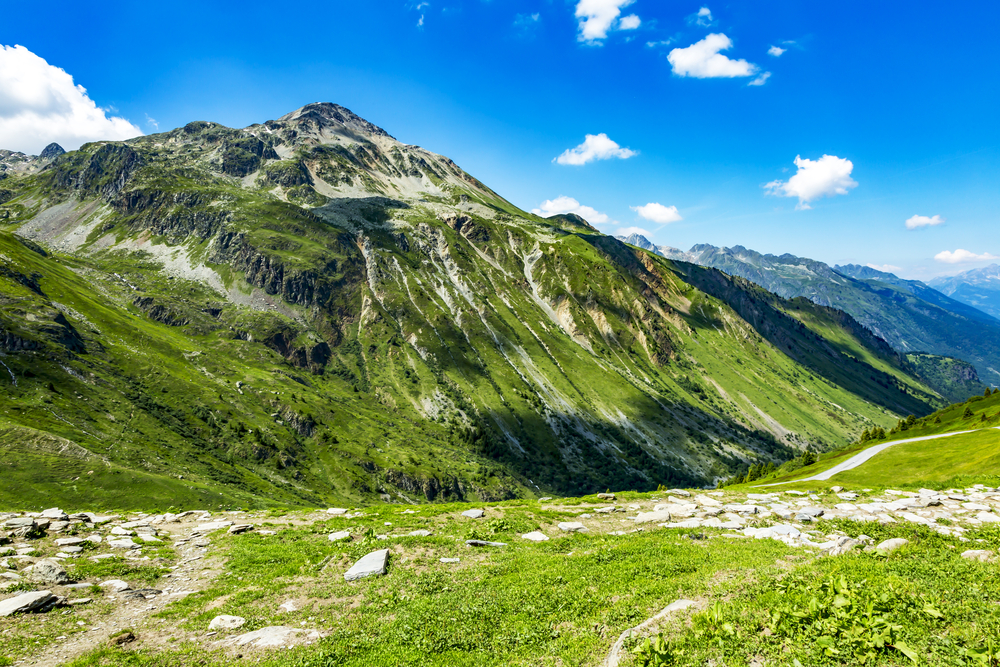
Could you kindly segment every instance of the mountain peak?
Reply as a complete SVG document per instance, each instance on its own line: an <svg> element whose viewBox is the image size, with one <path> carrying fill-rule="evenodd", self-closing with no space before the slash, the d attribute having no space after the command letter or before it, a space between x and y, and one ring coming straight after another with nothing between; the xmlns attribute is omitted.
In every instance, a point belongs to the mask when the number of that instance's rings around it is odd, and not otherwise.
<svg viewBox="0 0 1000 667"><path fill-rule="evenodd" d="M46 146L38 156L41 159L52 159L57 157L66 153L66 151L57 143L53 142Z"/></svg>
<svg viewBox="0 0 1000 667"><path fill-rule="evenodd" d="M278 123L316 124L318 131L336 123L354 131L369 135L394 139L386 131L361 117L350 110L334 103L325 102L308 104L279 118Z"/></svg>

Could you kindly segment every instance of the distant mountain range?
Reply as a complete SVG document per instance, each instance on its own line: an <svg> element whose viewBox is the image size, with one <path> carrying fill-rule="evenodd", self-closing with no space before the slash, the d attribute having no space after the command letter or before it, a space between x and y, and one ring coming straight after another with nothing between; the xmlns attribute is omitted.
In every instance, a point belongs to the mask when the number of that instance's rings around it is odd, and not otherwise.
<svg viewBox="0 0 1000 667"><path fill-rule="evenodd" d="M634 234L619 240L655 252L665 257L719 269L731 275L743 277L787 299L804 297L818 304L844 310L898 351L909 354L925 352L963 360L974 365L981 380L1000 385L1000 321L984 310L947 295L919 281L905 280L892 274L857 265L831 266L821 262L788 254L779 256L764 254L739 246L723 248L705 244L696 245L686 252L669 246L656 246L643 236ZM957 372L955 399L968 388L979 385L964 372ZM991 285L984 268L983 275L972 276L982 286ZM990 294L983 286L978 292ZM955 292L966 289L961 286Z"/></svg>
<svg viewBox="0 0 1000 667"><path fill-rule="evenodd" d="M954 299L975 307L996 317L1000 318L1000 264L994 264L983 268L975 269L950 277L941 277L930 280L928 284L941 292Z"/></svg>

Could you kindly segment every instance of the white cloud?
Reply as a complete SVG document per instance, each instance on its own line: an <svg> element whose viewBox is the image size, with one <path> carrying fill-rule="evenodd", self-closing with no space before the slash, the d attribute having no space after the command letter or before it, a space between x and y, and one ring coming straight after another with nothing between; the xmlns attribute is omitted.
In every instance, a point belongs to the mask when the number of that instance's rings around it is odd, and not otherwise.
<svg viewBox="0 0 1000 667"><path fill-rule="evenodd" d="M707 6L702 6L698 12L688 18L688 22L703 27L710 27L713 23L713 17L711 11Z"/></svg>
<svg viewBox="0 0 1000 667"><path fill-rule="evenodd" d="M934 259L939 262L950 264L968 263L984 261L988 261L1000 259L1000 256L996 256L989 253L978 254L962 249L957 249L954 251L943 251L935 255Z"/></svg>
<svg viewBox="0 0 1000 667"><path fill-rule="evenodd" d="M746 85L751 86L760 86L764 85L771 75L771 72L763 72L753 80Z"/></svg>
<svg viewBox="0 0 1000 667"><path fill-rule="evenodd" d="M638 27L640 21L638 16L633 15L626 17L619 22L618 18L622 8L632 4L635 0L579 0L576 8L575 15L579 20L579 41L588 42L596 42L606 38L609 31L616 29L633 29Z"/></svg>
<svg viewBox="0 0 1000 667"><path fill-rule="evenodd" d="M145 114L147 124L153 127L154 131L159 131L159 125L157 121L151 117L150 118L149 113Z"/></svg>
<svg viewBox="0 0 1000 667"><path fill-rule="evenodd" d="M800 210L810 209L809 203L815 199L826 196L845 195L859 184L850 177L854 164L849 160L825 154L818 160L814 161L796 156L794 163L798 169L796 174L787 181L773 181L764 186L768 193L776 196L797 197L799 202L796 208Z"/></svg>
<svg viewBox="0 0 1000 667"><path fill-rule="evenodd" d="M766 53L774 57L779 57L787 51L787 49L781 48L777 46L771 46Z"/></svg>
<svg viewBox="0 0 1000 667"><path fill-rule="evenodd" d="M658 41L650 41L646 42L646 46L652 48L662 46L666 46L672 43L671 38L666 40Z"/></svg>
<svg viewBox="0 0 1000 667"><path fill-rule="evenodd" d="M532 210L533 213L542 217L549 217L560 214L573 213L582 217L589 222L593 224L603 224L612 221L606 214L602 213L591 207L582 205L576 200L570 197L564 196L560 196L555 199L542 202L538 208Z"/></svg>
<svg viewBox="0 0 1000 667"><path fill-rule="evenodd" d="M618 24L618 30L633 30L638 28L641 24L641 18L637 15L633 14L621 18Z"/></svg>
<svg viewBox="0 0 1000 667"><path fill-rule="evenodd" d="M652 233L640 227L634 226L620 228L615 230L615 236L629 236L633 234L638 234L647 237Z"/></svg>
<svg viewBox="0 0 1000 667"><path fill-rule="evenodd" d="M628 159L639 153L630 149L621 147L604 133L596 135L586 135L584 142L576 147L565 151L552 161L562 165L584 165L592 161L616 158L623 159Z"/></svg>
<svg viewBox="0 0 1000 667"><path fill-rule="evenodd" d="M0 45L0 148L36 154L49 143L56 142L68 150L74 150L84 143L97 140L121 140L143 135L142 131L123 117L110 117L89 98L85 88L74 84L72 76L60 68L50 65L42 58L19 44L12 47Z"/></svg>
<svg viewBox="0 0 1000 667"><path fill-rule="evenodd" d="M939 215L935 215L931 217L918 215L914 215L905 221L906 228L911 230L923 227L939 225L947 221Z"/></svg>
<svg viewBox="0 0 1000 667"><path fill-rule="evenodd" d="M675 48L668 55L668 60L672 65L674 73L680 76L689 76L697 78L725 78L753 76L758 73L759 67L744 60L732 60L719 52L731 48L732 42L725 34L711 34L702 40L686 48Z"/></svg>
<svg viewBox="0 0 1000 667"><path fill-rule="evenodd" d="M662 224L667 224L679 221L683 219L675 206L665 206L661 204L653 202L643 206L629 207L633 210L636 211L641 218L654 222Z"/></svg>
<svg viewBox="0 0 1000 667"><path fill-rule="evenodd" d="M902 270L901 267L889 264L879 265L871 263L865 265L875 270L887 273L894 273Z"/></svg>

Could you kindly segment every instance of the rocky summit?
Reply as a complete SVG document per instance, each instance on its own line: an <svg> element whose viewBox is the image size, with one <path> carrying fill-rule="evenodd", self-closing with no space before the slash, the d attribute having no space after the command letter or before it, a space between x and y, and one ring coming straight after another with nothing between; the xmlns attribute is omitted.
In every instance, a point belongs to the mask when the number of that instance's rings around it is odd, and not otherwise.
<svg viewBox="0 0 1000 667"><path fill-rule="evenodd" d="M11 464L1 496L9 503L28 489L45 488L40 504L109 500L153 510L181 502L237 505L334 503L337 499L484 500L626 488L711 484L754 465L779 464L806 451L823 451L910 414L924 416L947 402L945 395L887 344L842 311L799 300L787 301L741 278L654 254L601 234L576 215L539 218L512 205L446 157L398 141L385 131L335 104L311 104L279 118L237 130L204 121L123 142L95 142L63 155L50 146L38 159L5 152L1 189L0 350L3 354L0 441Z"/></svg>

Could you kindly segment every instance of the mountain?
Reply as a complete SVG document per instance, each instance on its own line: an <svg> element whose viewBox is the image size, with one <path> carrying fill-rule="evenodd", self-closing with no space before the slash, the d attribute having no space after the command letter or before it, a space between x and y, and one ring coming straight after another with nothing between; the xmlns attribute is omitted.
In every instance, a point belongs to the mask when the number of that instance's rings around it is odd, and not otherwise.
<svg viewBox="0 0 1000 667"><path fill-rule="evenodd" d="M639 250L600 233L576 215L543 219L518 209L445 157L398 140L341 106L315 103L273 120L238 130L203 121L123 142L95 142L4 179L0 217L0 358L11 381L0 398L0 445L7 449L4 490L13 504L28 489L68 504L130 492L148 506L214 501L245 506L273 503L316 505L381 497L394 500L499 499L543 493L711 484L754 462L786 460L807 447L821 450L852 439L866 428L929 412L947 401L915 374L907 359L845 313L801 299L787 301L743 279Z"/></svg>
<svg viewBox="0 0 1000 667"><path fill-rule="evenodd" d="M1000 318L1000 264L994 264L987 267L971 270L954 276L933 278L928 284L939 291L956 300L974 307L995 317Z"/></svg>
<svg viewBox="0 0 1000 667"><path fill-rule="evenodd" d="M703 243L686 252L664 246L654 250L665 257L716 268L732 275L743 277L785 298L805 297L818 304L843 310L899 351L907 354L924 353L952 358L948 364L964 366L960 359L975 366L975 375L969 380L967 368L955 368L954 373L936 374L927 377L941 379L953 376L958 380L935 387L951 400L964 400L971 393L981 393L985 386L982 381L1000 384L1000 321L978 309L955 300L920 282L901 279L894 275L858 265L830 266L821 262L788 254L778 256L760 253L740 246L725 249ZM648 246L623 238L626 242L642 247ZM647 239L640 237L641 241L652 247Z"/></svg>

